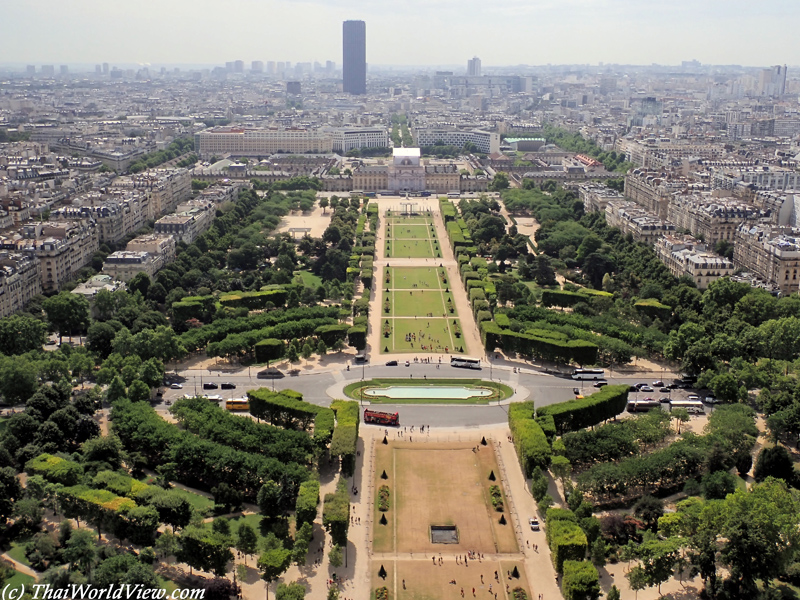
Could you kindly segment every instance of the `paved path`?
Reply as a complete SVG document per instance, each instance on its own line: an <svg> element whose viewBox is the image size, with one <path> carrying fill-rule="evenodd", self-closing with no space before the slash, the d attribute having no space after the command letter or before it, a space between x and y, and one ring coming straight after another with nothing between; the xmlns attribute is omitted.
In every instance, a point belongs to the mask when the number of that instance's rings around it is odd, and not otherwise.
<svg viewBox="0 0 800 600"><path fill-rule="evenodd" d="M16 571L34 578L34 580L38 580L39 574L34 570L13 558L7 553L2 553L1 558L11 564Z"/></svg>

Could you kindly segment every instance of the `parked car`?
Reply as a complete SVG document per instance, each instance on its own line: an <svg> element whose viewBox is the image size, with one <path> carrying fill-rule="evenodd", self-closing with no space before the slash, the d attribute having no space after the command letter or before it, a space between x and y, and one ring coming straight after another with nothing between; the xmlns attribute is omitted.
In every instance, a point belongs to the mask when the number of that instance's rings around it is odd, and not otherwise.
<svg viewBox="0 0 800 600"><path fill-rule="evenodd" d="M634 386L637 390L641 390L644 387L648 387L646 383L642 382L635 384L635 386Z"/></svg>
<svg viewBox="0 0 800 600"><path fill-rule="evenodd" d="M629 388L629 392L638 392L638 389L635 385L631 385Z"/></svg>
<svg viewBox="0 0 800 600"><path fill-rule="evenodd" d="M671 402L671 398L667 397L662 397L658 400L662 403L669 403Z"/></svg>
<svg viewBox="0 0 800 600"><path fill-rule="evenodd" d="M171 389L178 390L183 388L182 384L178 383L172 383L170 386Z"/></svg>
<svg viewBox="0 0 800 600"><path fill-rule="evenodd" d="M398 366L398 361L396 360L391 360L386 362L386 366Z"/></svg>
<svg viewBox="0 0 800 600"><path fill-rule="evenodd" d="M656 381L655 380L652 384L653 387L662 387L664 386L664 382L660 380Z"/></svg>
<svg viewBox="0 0 800 600"><path fill-rule="evenodd" d="M221 389L225 390L228 389L236 389L236 385L234 383L228 382L223 382L221 385Z"/></svg>
<svg viewBox="0 0 800 600"><path fill-rule="evenodd" d="M532 531L539 531L540 529L540 525L538 519L533 517L529 519L529 523Z"/></svg>
<svg viewBox="0 0 800 600"><path fill-rule="evenodd" d="M662 386L659 391L662 393L670 393L672 389L666 386Z"/></svg>
<svg viewBox="0 0 800 600"><path fill-rule="evenodd" d="M212 382L207 382L203 384L203 389L208 390L214 390L219 388L219 387L216 383Z"/></svg>
<svg viewBox="0 0 800 600"><path fill-rule="evenodd" d="M651 386L647 385L643 385L645 386L641 386L639 389L640 392L653 392L654 390Z"/></svg>
<svg viewBox="0 0 800 600"><path fill-rule="evenodd" d="M690 394L687 398L687 400L694 401L699 401L700 399L700 397L698 395L694 394Z"/></svg>
<svg viewBox="0 0 800 600"><path fill-rule="evenodd" d="M703 402L707 404L714 405L718 404L721 401L715 397L711 395L709 395L704 398Z"/></svg>

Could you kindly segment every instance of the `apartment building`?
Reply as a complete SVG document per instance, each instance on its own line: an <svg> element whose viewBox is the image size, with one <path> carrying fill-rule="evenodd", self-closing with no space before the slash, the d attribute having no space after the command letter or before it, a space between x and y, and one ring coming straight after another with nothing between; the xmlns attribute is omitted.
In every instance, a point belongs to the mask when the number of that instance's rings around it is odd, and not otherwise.
<svg viewBox="0 0 800 600"><path fill-rule="evenodd" d="M144 214L146 220L154 219L161 215L174 211L178 203L191 197L192 192L191 187L192 174L188 169L153 169L134 175L115 178L111 184L110 193L118 189L134 190L145 193L149 197L147 209Z"/></svg>
<svg viewBox="0 0 800 600"><path fill-rule="evenodd" d="M160 256L153 255L147 252L138 252L125 250L112 253L106 259L103 266L103 273L113 278L127 283L138 274L143 272L152 278L155 274L164 264L163 260Z"/></svg>
<svg viewBox="0 0 800 600"><path fill-rule="evenodd" d="M99 233L93 220L86 220L26 225L22 228L24 237L30 240L36 256L41 264L42 290L47 291L56 291L64 283L74 278L79 270L90 263L93 255L99 248Z"/></svg>
<svg viewBox="0 0 800 600"><path fill-rule="evenodd" d="M330 153L333 149L333 140L330 133L320 130L292 128L280 129L253 129L222 127L195 133L195 150L204 160L215 155L220 156L229 155L241 157L262 157L277 153Z"/></svg>
<svg viewBox="0 0 800 600"><path fill-rule="evenodd" d="M621 201L625 199L620 193L606 186L593 183L588 183L579 186L578 190L580 199L583 201L585 212L605 211L605 208L609 201Z"/></svg>
<svg viewBox="0 0 800 600"><path fill-rule="evenodd" d="M779 228L771 225L762 225L742 224L737 231L736 242L734 246L734 264L738 267L746 270L766 282L779 288L782 294L794 294L800 292L800 282L797 275L800 270L800 230Z"/></svg>
<svg viewBox="0 0 800 600"><path fill-rule="evenodd" d="M161 235L154 233L153 234L143 235L132 239L126 246L126 250L133 252L145 252L152 255L160 257L164 266L175 260L176 254L176 241L174 237L170 235Z"/></svg>
<svg viewBox="0 0 800 600"><path fill-rule="evenodd" d="M665 235L658 239L655 246L657 255L675 277L687 276L692 278L699 289L705 289L713 282L721 277L732 276L735 269L734 263L723 257L707 251L705 244L690 236Z"/></svg>
<svg viewBox="0 0 800 600"><path fill-rule="evenodd" d="M703 240L712 248L721 240L734 242L739 225L745 222L754 223L768 215L759 210L752 205L734 199L722 198L714 198L710 196L697 194L677 194L672 197L668 207L668 218L676 227L690 231L692 235Z"/></svg>
<svg viewBox="0 0 800 600"><path fill-rule="evenodd" d="M790 169L771 166L757 166L737 169L711 167L710 172L710 178L713 189L733 189L742 184L750 186L758 190L767 190L780 191L800 189L800 172Z"/></svg>
<svg viewBox="0 0 800 600"><path fill-rule="evenodd" d="M353 149L370 148L384 148L389 147L389 135L388 130L384 127L354 127L350 128L333 128L329 129L332 140L332 150L335 152L345 153Z"/></svg>
<svg viewBox="0 0 800 600"><path fill-rule="evenodd" d="M646 211L632 201L608 201L605 208L606 220L609 226L619 228L624 235L631 234L635 241L655 244L659 237L674 233L676 228L673 223L661 219L653 214Z"/></svg>
<svg viewBox="0 0 800 600"><path fill-rule="evenodd" d="M461 148L468 142L474 144L479 152L487 154L500 153L500 133L492 132L477 129L469 130L464 130L448 128L438 128L421 126L414 128L413 132L415 141L420 147L431 146L439 142L444 144Z"/></svg>
<svg viewBox="0 0 800 600"><path fill-rule="evenodd" d="M97 318L100 312L96 310L95 300L97 295L102 289L112 293L118 291L124 291L126 287L124 283L106 274L101 273L92 277L87 281L79 285L70 292L82 296L88 301L92 318Z"/></svg>
<svg viewBox="0 0 800 600"><path fill-rule="evenodd" d="M51 221L70 221L78 219L91 219L95 221L99 234L100 243L110 242L115 243L144 226L150 212L150 199L147 194L139 190L116 189L105 195L93 192L75 199L72 205L62 207L51 212Z"/></svg>
<svg viewBox="0 0 800 600"><path fill-rule="evenodd" d="M33 255L6 251L0 251L0 317L5 317L21 310L34 296L42 293L42 285L41 268L39 260Z"/></svg>
<svg viewBox="0 0 800 600"><path fill-rule="evenodd" d="M666 220L669 201L673 194L684 190L692 183L683 178L672 177L661 171L652 171L644 169L635 169L625 174L624 195L651 212Z"/></svg>

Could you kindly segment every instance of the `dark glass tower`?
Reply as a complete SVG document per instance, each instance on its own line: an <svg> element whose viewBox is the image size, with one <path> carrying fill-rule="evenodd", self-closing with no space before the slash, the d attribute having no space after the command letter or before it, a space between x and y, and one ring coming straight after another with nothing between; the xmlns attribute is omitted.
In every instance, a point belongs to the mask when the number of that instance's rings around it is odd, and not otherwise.
<svg viewBox="0 0 800 600"><path fill-rule="evenodd" d="M348 93L362 95L366 94L366 27L364 21L343 21L343 92Z"/></svg>

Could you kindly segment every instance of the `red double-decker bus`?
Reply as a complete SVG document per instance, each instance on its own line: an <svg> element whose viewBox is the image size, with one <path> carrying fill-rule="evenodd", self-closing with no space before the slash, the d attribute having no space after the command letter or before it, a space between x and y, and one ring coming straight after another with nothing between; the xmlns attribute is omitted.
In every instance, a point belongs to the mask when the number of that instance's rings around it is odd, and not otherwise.
<svg viewBox="0 0 800 600"><path fill-rule="evenodd" d="M364 423L371 423L383 425L399 426L399 416L398 412L392 413L367 410L364 411Z"/></svg>

